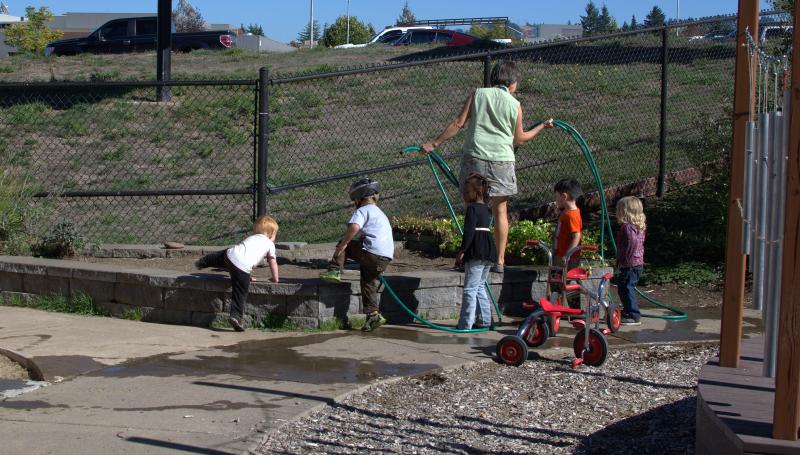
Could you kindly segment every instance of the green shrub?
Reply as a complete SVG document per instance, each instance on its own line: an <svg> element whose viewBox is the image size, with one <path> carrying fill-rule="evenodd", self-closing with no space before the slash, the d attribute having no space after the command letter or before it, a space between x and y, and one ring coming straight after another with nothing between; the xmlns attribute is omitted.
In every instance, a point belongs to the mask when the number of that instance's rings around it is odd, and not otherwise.
<svg viewBox="0 0 800 455"><path fill-rule="evenodd" d="M109 316L108 312L98 307L89 295L82 293L77 293L71 296L66 296L58 294L48 295L37 295L27 299L19 298L6 299L7 305L38 309L46 311L76 314L91 316Z"/></svg>
<svg viewBox="0 0 800 455"><path fill-rule="evenodd" d="M0 254L23 255L30 251L31 238L28 227L32 221L33 213L28 203L29 192L26 180L12 176L9 171L3 171L0 175Z"/></svg>
<svg viewBox="0 0 800 455"><path fill-rule="evenodd" d="M85 241L72 223L66 221L62 221L55 226L51 232L47 235L37 244L32 247L34 254L45 257L58 259L72 257L79 253L83 248Z"/></svg>

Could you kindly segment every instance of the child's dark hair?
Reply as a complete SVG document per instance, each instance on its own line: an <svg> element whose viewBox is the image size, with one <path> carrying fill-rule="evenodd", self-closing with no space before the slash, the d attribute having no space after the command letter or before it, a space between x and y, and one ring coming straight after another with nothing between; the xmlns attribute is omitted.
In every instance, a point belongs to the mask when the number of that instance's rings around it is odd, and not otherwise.
<svg viewBox="0 0 800 455"><path fill-rule="evenodd" d="M554 191L558 193L565 193L569 195L572 200L577 200L583 193L580 185L575 179L571 178L565 178L560 180L556 183L554 187Z"/></svg>
<svg viewBox="0 0 800 455"><path fill-rule="evenodd" d="M465 187L470 187L474 189L475 193L473 196L477 199L482 199L480 200L486 201L488 194L489 181L486 177L480 174L473 172L467 176L464 182Z"/></svg>
<svg viewBox="0 0 800 455"><path fill-rule="evenodd" d="M493 86L498 85L502 85L508 87L512 84L518 81L518 71L514 61L501 61L492 68L490 80Z"/></svg>

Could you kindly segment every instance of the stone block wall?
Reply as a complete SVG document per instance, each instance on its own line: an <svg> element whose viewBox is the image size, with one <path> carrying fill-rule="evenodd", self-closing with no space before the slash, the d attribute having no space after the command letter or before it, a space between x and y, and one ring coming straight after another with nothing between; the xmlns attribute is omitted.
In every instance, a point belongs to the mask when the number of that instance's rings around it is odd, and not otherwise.
<svg viewBox="0 0 800 455"><path fill-rule="evenodd" d="M227 276L200 272L188 274L182 272L156 269L136 269L104 264L36 258L0 256L0 298L6 300L15 296L88 294L99 306L117 317L138 310L144 321L201 326L208 326L216 321L226 319L230 308L230 283ZM339 284L329 284L316 279L299 279L278 283L251 283L246 313L252 320L263 320L269 317L288 320L302 327L318 327L321 321L337 318L341 319L362 314L358 274L348 275L351 279ZM418 271L387 275L387 281L406 305L427 319L456 319L460 310L464 274L447 271ZM505 314L524 314L520 303L533 295L544 296L546 287L544 269L509 269L504 275L490 274L490 287ZM381 310L391 323L408 323L413 320L383 289L380 299ZM595 274L601 274L604 269L596 269Z"/></svg>

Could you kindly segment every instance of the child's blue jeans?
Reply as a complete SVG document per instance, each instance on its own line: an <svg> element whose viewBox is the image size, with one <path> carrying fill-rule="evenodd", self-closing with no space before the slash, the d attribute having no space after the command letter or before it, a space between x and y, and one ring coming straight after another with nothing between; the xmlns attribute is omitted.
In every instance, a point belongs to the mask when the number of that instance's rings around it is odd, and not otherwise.
<svg viewBox="0 0 800 455"><path fill-rule="evenodd" d="M643 266L636 266L634 267L624 267L619 269L616 280L618 292L623 305L623 313L628 317L639 320L641 316L636 295L635 287L638 282L643 271Z"/></svg>
<svg viewBox="0 0 800 455"><path fill-rule="evenodd" d="M472 328L476 318L476 304L478 309L481 323L487 325L491 323L491 308L484 284L487 280L492 263L484 260L471 260L464 263L465 271L462 304L457 328L463 330L473 329Z"/></svg>

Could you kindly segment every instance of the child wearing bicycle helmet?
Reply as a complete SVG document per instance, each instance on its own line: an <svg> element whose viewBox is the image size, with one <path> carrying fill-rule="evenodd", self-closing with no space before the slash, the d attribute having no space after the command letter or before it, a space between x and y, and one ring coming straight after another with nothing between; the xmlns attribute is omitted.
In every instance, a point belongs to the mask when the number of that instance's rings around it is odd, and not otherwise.
<svg viewBox="0 0 800 455"><path fill-rule="evenodd" d="M386 269L394 256L394 243L391 224L382 210L376 205L379 199L380 187L379 182L366 178L360 178L352 183L349 189L349 195L356 208L348 223L343 236L337 244L331 261L333 268L319 276L328 282L341 282L341 272L347 257L354 260L360 264L360 280L363 310L367 318L361 330L370 331L383 325L386 321L379 311L378 299L379 277Z"/></svg>

